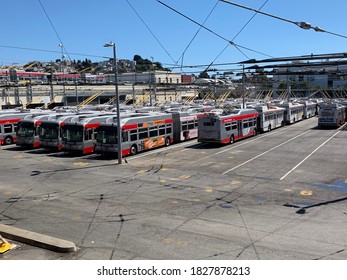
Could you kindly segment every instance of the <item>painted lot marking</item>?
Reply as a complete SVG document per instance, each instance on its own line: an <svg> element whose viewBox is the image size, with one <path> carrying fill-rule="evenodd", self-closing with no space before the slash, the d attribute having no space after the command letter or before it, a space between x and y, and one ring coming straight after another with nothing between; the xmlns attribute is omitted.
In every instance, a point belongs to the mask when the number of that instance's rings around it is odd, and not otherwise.
<svg viewBox="0 0 347 280"><path fill-rule="evenodd" d="M279 179L282 180L285 178L297 168L311 156L318 150L333 138L339 133L342 131L340 130L337 132L332 136L325 141L312 152L301 161L289 171L283 176Z"/></svg>
<svg viewBox="0 0 347 280"><path fill-rule="evenodd" d="M278 148L294 140L299 137L300 137L305 134L309 132L310 131L306 131L278 145L256 156L234 167L222 173L223 175L229 173L229 172L234 170L256 159Z"/></svg>

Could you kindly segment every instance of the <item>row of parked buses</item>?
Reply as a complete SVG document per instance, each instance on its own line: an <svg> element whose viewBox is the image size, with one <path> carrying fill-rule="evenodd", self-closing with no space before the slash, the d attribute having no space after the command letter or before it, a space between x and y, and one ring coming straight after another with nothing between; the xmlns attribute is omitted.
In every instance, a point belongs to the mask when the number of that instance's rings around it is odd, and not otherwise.
<svg viewBox="0 0 347 280"><path fill-rule="evenodd" d="M255 105L251 108L226 110L227 109L213 109L203 112L146 112L142 113L130 112L120 112L122 156L133 155L139 152L197 138L198 142L205 143L215 143L226 144L255 135L259 132L264 132L317 115L317 106L307 106L313 104L282 104ZM0 138L1 144L8 144L15 143L19 146L36 148L41 147L52 150L83 154L97 153L102 154L113 154L118 152L117 114L113 112L100 111L74 112L59 112L46 110L48 111L22 112L14 112L0 113ZM341 126L346 120L346 106L326 106L326 104L320 104L319 117L319 126L323 126L323 117L329 116L330 125ZM324 125L327 125L328 120L324 119ZM332 115L337 117L331 118Z"/></svg>

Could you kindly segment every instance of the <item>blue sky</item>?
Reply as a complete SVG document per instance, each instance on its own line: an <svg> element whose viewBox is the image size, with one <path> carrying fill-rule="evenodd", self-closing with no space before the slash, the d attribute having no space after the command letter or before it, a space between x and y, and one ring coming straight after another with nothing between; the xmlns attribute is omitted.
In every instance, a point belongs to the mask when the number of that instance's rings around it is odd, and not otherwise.
<svg viewBox="0 0 347 280"><path fill-rule="evenodd" d="M347 39L325 33L301 29L293 24L259 14L255 16L243 30L239 32L255 13L215 0L160 0L190 18L202 24L206 20L204 26L215 32L218 36L202 28L191 43L191 41L200 27L154 0L19 0L8 0L1 3L1 15L2 27L0 39L0 66L16 63L21 64L32 60L49 61L61 58L61 49L58 45L62 42L69 58L78 60L87 58L97 62L112 55L112 49L102 47L105 42L114 41L117 47L117 59L131 59L137 54L144 58L152 59L160 62L167 67L178 62L178 65L204 65L212 63L236 63L250 58L261 59L276 57L341 52L346 51ZM283 18L294 21L307 21L328 31L347 36L347 1L337 0L326 1L322 0L235 0L231 1L257 10L264 4L262 11ZM228 45L220 36L241 46L254 50L254 52ZM214 66L219 70L240 66ZM194 68L197 72L203 68Z"/></svg>

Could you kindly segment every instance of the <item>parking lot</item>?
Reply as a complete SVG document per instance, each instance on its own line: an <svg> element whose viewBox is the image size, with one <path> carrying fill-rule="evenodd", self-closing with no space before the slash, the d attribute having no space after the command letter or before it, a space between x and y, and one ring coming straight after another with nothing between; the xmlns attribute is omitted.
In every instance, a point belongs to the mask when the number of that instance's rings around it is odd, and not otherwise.
<svg viewBox="0 0 347 280"><path fill-rule="evenodd" d="M218 146L199 143L195 140L188 141L125 158L122 165L117 165L117 159L93 154L85 156L73 156L63 152L49 152L43 149L23 149L14 145L2 146L0 152L0 223L73 242L78 249L71 253L60 253L13 241L18 247L0 256L0 259L68 259L72 260L149 259L165 260L198 259L256 260L293 259L305 260L318 259L347 260L347 164L347 131L343 129L317 129L317 118L312 118L228 145Z"/></svg>

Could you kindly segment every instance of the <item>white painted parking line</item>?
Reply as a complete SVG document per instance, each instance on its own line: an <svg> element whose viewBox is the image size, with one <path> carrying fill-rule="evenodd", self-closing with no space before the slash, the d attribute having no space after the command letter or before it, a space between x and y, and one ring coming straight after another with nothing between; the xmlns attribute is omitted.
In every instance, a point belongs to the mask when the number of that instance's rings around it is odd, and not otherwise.
<svg viewBox="0 0 347 280"><path fill-rule="evenodd" d="M312 152L301 161L294 167L283 176L279 179L282 180L285 178L292 172L297 168L311 156L318 150L333 138L339 133L342 131L340 129L339 131L335 133L335 134L325 141Z"/></svg>
<svg viewBox="0 0 347 280"><path fill-rule="evenodd" d="M222 173L223 175L229 173L229 172L234 170L256 159L284 145L307 133L310 131L306 131L278 145L256 156L234 167Z"/></svg>

